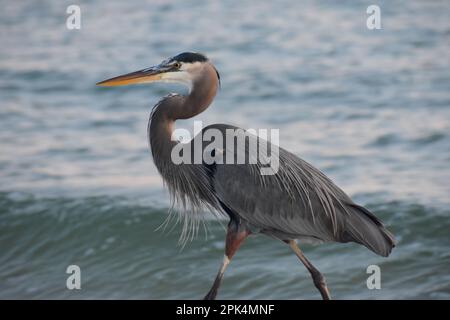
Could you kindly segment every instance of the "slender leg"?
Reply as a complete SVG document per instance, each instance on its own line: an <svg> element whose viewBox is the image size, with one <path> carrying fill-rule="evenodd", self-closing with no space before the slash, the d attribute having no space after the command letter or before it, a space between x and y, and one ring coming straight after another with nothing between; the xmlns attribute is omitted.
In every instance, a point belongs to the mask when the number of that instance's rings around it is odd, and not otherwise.
<svg viewBox="0 0 450 320"><path fill-rule="evenodd" d="M222 264L217 275L213 284L210 290L206 295L203 300L214 300L217 294L219 288L222 282L223 276L226 269L230 261L230 260L225 253Z"/></svg>
<svg viewBox="0 0 450 320"><path fill-rule="evenodd" d="M312 277L314 283L316 287L319 291L321 295L323 300L329 300L331 299L329 291L327 287L326 282L324 277L309 261L304 255L298 246L296 240L290 240L286 241L290 246L297 256L308 270Z"/></svg>
<svg viewBox="0 0 450 320"><path fill-rule="evenodd" d="M213 300L215 299L222 281L225 271L233 256L237 251L242 243L247 237L250 233L247 229L241 228L238 224L231 221L228 227L226 239L225 249L225 253L222 265L221 266L213 284L210 290L204 298L204 300Z"/></svg>

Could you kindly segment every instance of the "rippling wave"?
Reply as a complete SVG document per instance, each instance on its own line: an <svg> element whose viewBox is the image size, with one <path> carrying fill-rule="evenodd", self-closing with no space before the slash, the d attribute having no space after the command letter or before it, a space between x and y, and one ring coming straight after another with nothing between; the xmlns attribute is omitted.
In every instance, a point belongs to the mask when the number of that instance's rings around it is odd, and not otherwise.
<svg viewBox="0 0 450 320"><path fill-rule="evenodd" d="M164 231L157 230L166 217L167 210L136 204L131 199L106 197L70 198L39 198L25 193L0 193L0 252L0 298L82 298L86 299L105 298L165 299L169 298L192 299L200 298L207 292L223 254L224 228L218 223L208 222L208 233L202 233L182 250L177 245L180 228L176 224ZM397 235L398 245L389 259L383 259L356 244L331 244L306 247L306 253L325 274L334 296L341 298L450 298L450 278L447 271L450 261L448 231L450 227L449 212L413 203L393 202L367 205L389 224ZM221 294L223 298L293 299L318 297L307 272L285 245L262 235L250 238L236 256L227 274ZM74 292L65 289L66 267L72 264L79 265L82 271L82 290ZM382 269L382 290L368 290L366 286L366 269L369 264L378 264ZM436 239L448 239L436 247Z"/></svg>

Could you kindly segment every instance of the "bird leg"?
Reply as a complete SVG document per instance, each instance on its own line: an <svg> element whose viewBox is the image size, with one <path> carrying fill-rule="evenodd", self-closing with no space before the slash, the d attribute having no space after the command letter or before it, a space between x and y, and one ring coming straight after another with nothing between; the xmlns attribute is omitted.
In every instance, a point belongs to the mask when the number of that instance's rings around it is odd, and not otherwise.
<svg viewBox="0 0 450 320"><path fill-rule="evenodd" d="M321 295L323 300L329 300L331 299L329 291L327 287L326 282L324 277L309 261L304 255L298 246L296 240L290 240L286 241L294 252L311 274L314 284L319 291Z"/></svg>
<svg viewBox="0 0 450 320"><path fill-rule="evenodd" d="M219 288L222 282L223 276L227 267L231 260L234 254L236 253L240 246L250 233L246 228L239 224L233 221L230 221L227 231L225 247L225 253L223 261L218 273L212 286L210 290L204 298L204 300L214 300L216 297Z"/></svg>

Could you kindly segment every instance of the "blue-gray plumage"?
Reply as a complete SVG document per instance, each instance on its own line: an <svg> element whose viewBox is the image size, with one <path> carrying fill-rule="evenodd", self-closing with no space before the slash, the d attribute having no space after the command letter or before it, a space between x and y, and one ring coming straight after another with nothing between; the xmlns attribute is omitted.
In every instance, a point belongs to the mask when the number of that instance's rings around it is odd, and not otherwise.
<svg viewBox="0 0 450 320"><path fill-rule="evenodd" d="M282 148L276 148L279 160L279 169L270 175L262 175L259 169L263 166L254 149L249 147L253 141L258 145L265 145L262 139L243 130L226 124L216 124L204 128L202 134L212 129L224 136L223 147L210 150L213 157L219 152L224 159L227 155L235 158L237 152L243 151L247 158L256 158L256 163L234 164L224 164L220 162L191 164L187 163L176 164L172 161L171 154L174 147L180 146L179 142L171 140L175 121L193 117L204 111L213 101L220 84L219 74L211 62L202 54L186 52L163 61L160 65L103 81L97 85L112 86L156 81L184 83L190 87L189 95L170 94L156 104L151 114L148 128L150 145L155 164L170 192L173 202L183 205L180 212L185 221L182 234L184 238L195 232L201 217L201 212L205 208L218 215L223 215L229 218L223 263L211 289L204 299L214 299L217 294L225 269L243 241L251 234L261 233L288 243L311 274L314 283L324 299L329 299L330 295L323 276L306 258L298 246L296 241L321 242L356 242L382 256L388 256L395 245L394 237L383 225L381 221L365 208L354 203L346 194L321 172L310 164ZM202 152L209 146L198 134L191 142L182 146L191 150L194 158L196 142L200 144ZM238 139L233 138L232 144L226 144L227 130L231 130L248 142L244 147L237 144ZM275 148L268 143L268 149Z"/></svg>

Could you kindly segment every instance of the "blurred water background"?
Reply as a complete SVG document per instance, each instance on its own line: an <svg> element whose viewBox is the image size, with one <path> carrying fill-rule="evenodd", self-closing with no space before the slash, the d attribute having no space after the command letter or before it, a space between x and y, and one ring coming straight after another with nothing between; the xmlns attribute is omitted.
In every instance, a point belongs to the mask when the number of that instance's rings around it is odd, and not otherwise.
<svg viewBox="0 0 450 320"><path fill-rule="evenodd" d="M381 8L382 30L366 29L366 9L373 1L282 0L278 1L168 1L0 1L0 223L0 298L62 299L199 299L208 291L223 256L224 229L218 222L210 221L207 241L203 233L183 249L176 245L181 227L175 226L171 232L154 231L166 218L169 199L150 157L146 133L149 111L162 95L172 91L185 91L183 87L163 85L108 88L94 87L99 80L159 63L162 59L187 50L207 53L222 75L222 88L210 109L195 118L206 124L224 122L247 128L280 128L280 145L318 166L359 203L373 210L397 236L398 246L387 260L356 244L335 244L305 247L306 256L326 275L333 297L340 299L450 299L450 54L450 3L446 1L377 1ZM319 299L308 273L286 246L260 235L247 241L228 269L220 296L225 299ZM72 263L82 267L82 290L66 290L66 267ZM81 5L82 30L66 29L66 7L71 4ZM366 269L372 263L382 267L382 290L368 290ZM192 129L192 121L182 121L177 126Z"/></svg>

